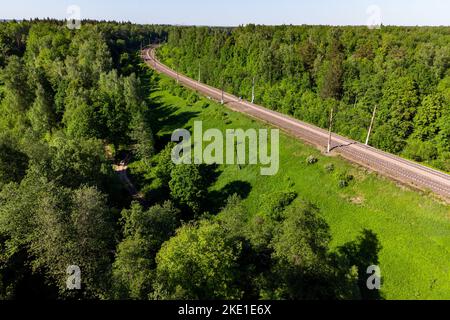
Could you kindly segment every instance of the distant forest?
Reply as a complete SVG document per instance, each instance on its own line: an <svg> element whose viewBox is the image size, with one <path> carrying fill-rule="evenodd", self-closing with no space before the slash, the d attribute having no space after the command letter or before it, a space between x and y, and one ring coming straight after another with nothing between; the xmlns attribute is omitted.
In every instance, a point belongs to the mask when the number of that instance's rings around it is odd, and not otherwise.
<svg viewBox="0 0 450 320"><path fill-rule="evenodd" d="M249 25L234 28L180 27L170 31L167 44L159 50L159 57L172 67L197 79L199 75L202 81L219 88L223 86L226 90L250 100L254 78L256 86L256 102L270 108L324 128L328 127L330 110L334 109L336 115L334 131L364 143L373 112L377 106L376 120L370 144L375 147L450 172L450 27L384 27L372 30L366 27L290 26L263 26Z"/></svg>

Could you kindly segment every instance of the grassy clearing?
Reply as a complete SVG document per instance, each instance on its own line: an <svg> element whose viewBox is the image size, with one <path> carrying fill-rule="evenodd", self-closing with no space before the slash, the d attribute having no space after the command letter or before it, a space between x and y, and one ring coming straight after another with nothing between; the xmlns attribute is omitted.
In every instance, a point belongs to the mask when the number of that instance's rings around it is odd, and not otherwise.
<svg viewBox="0 0 450 320"><path fill-rule="evenodd" d="M450 299L450 206L442 204L428 196L409 190L364 169L357 167L338 157L328 157L301 142L281 133L280 140L280 170L277 175L270 177L261 176L257 166L220 166L221 175L211 189L219 191L229 183L237 181L245 182L252 187L244 203L252 214L257 213L261 206L261 199L264 194L280 191L297 191L300 200L307 200L317 205L328 222L332 231L334 248L354 239L364 229L368 229L376 233L383 248L379 255L380 265L383 279L382 296L387 299ZM156 112L163 113L166 124L157 135L167 137L176 128L192 128L194 121L202 120L204 128L232 129L263 128L267 126L242 115L231 111L218 104L211 103L209 107L191 106L183 99L175 97L164 91L152 92L152 98L160 102ZM337 175L344 172L348 173L356 177L347 188L340 188ZM316 156L319 160L315 165L308 165L306 158L311 155ZM335 168L334 172L328 172L325 167L329 164L333 164Z"/></svg>

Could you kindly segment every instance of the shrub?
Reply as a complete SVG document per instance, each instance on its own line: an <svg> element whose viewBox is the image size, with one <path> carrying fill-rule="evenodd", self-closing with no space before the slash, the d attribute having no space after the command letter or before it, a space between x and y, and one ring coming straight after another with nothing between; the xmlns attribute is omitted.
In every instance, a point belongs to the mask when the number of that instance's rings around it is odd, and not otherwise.
<svg viewBox="0 0 450 320"><path fill-rule="evenodd" d="M345 180L340 180L339 182L339 186L340 188L344 188L348 187L349 183Z"/></svg>
<svg viewBox="0 0 450 320"><path fill-rule="evenodd" d="M312 155L307 158L307 163L310 165L312 165L318 162L318 158Z"/></svg>
<svg viewBox="0 0 450 320"><path fill-rule="evenodd" d="M187 100L190 104L194 104L198 102L199 101L199 97L196 93L191 93L187 98Z"/></svg>
<svg viewBox="0 0 450 320"><path fill-rule="evenodd" d="M415 161L422 162L437 159L438 155L438 150L434 143L429 141L425 142L413 140L411 140L406 147L403 152L404 156L411 159Z"/></svg>
<svg viewBox="0 0 450 320"><path fill-rule="evenodd" d="M330 164L332 163L328 164L325 166L325 168L326 172L330 173L334 171L335 169L335 168L334 164Z"/></svg>
<svg viewBox="0 0 450 320"><path fill-rule="evenodd" d="M337 175L339 182L339 186L340 188L344 188L348 186L349 186L350 182L354 180L354 176L345 172L342 172Z"/></svg>
<svg viewBox="0 0 450 320"><path fill-rule="evenodd" d="M200 108L205 109L209 107L209 103L203 100L199 100L199 101L195 103L195 106Z"/></svg>
<svg viewBox="0 0 450 320"><path fill-rule="evenodd" d="M289 206L298 196L296 192L275 192L267 195L263 195L261 200L263 213L268 216L275 220L279 220L282 218L285 208Z"/></svg>
<svg viewBox="0 0 450 320"><path fill-rule="evenodd" d="M446 172L450 172L450 157L446 158L445 159L445 154L443 159L441 159L435 160L430 162L430 164L438 169Z"/></svg>

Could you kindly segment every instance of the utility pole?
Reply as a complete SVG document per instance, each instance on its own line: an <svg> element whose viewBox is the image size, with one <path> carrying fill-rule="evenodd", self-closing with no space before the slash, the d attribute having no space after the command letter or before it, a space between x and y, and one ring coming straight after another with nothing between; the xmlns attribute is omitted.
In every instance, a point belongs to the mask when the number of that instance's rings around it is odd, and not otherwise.
<svg viewBox="0 0 450 320"><path fill-rule="evenodd" d="M327 149L327 153L330 153L331 151L331 147L332 133L333 117L334 107L331 108L330 116L330 120L329 135Z"/></svg>
<svg viewBox="0 0 450 320"><path fill-rule="evenodd" d="M367 147L369 144L370 136L372 131L375 118L377 109L377 106L375 106L372 117L370 125L368 132L367 138L365 144Z"/></svg>
<svg viewBox="0 0 450 320"><path fill-rule="evenodd" d="M200 84L201 80L201 63L199 62L198 77L198 81Z"/></svg>
<svg viewBox="0 0 450 320"><path fill-rule="evenodd" d="M253 105L255 98L255 77L253 77L252 86L252 97L251 102Z"/></svg>
<svg viewBox="0 0 450 320"><path fill-rule="evenodd" d="M221 104L223 105L225 103L224 96L225 84L226 78L225 76L222 80L221 98Z"/></svg>

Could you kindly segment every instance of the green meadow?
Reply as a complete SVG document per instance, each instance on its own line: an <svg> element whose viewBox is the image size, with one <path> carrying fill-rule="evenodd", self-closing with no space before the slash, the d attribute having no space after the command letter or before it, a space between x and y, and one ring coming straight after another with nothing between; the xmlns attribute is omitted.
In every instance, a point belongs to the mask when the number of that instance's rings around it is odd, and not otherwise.
<svg viewBox="0 0 450 320"><path fill-rule="evenodd" d="M251 165L221 165L218 170L221 174L211 187L211 191L219 191L230 183L238 181L250 187L243 201L251 214L256 214L260 210L264 195L280 191L294 191L298 193L297 201L309 201L317 206L329 224L333 238L332 245L333 249L353 240L365 229L372 231L377 235L382 247L378 257L382 278L381 296L386 299L450 299L450 206L440 202L431 195L411 190L365 169L352 164L338 156L325 156L318 150L280 132L280 169L276 176L261 176L259 166ZM151 97L155 103L155 114L159 114L164 125L160 129L157 136L168 138L175 129L182 128L192 129L195 121L203 121L203 129L216 128L224 132L228 129L268 128L268 126L206 99L193 104L164 90L155 90ZM339 174L353 175L354 179L343 189L339 184ZM307 164L307 158L313 154L319 161L313 165ZM163 81L171 81L162 76Z"/></svg>

